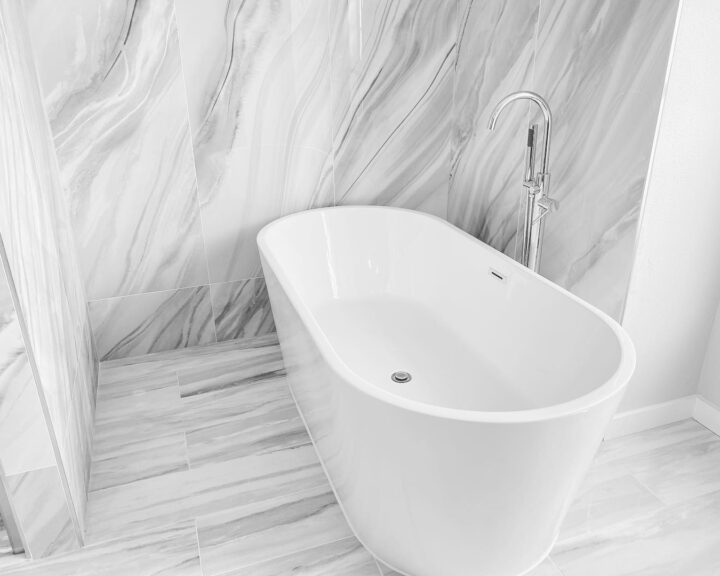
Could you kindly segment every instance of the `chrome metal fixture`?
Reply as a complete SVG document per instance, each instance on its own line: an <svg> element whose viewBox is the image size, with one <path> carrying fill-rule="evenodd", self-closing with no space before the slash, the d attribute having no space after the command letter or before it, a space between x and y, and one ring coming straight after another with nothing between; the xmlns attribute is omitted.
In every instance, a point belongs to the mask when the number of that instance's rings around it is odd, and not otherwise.
<svg viewBox="0 0 720 576"><path fill-rule="evenodd" d="M535 103L542 111L544 118L543 151L540 171L535 172L538 125L534 124L529 128L525 162L525 171L523 185L526 191L526 201L520 261L524 265L535 271L538 270L540 260L544 218L548 213L557 207L557 203L549 197L550 183L549 162L552 126L552 116L548 103L539 95L533 92L525 91L518 91L510 94L501 100L492 112L488 125L489 130L494 130L499 116L506 106L518 100L529 100Z"/></svg>
<svg viewBox="0 0 720 576"><path fill-rule="evenodd" d="M401 371L397 371L391 374L391 378L394 382L399 383L406 383L411 381L412 377L409 372Z"/></svg>

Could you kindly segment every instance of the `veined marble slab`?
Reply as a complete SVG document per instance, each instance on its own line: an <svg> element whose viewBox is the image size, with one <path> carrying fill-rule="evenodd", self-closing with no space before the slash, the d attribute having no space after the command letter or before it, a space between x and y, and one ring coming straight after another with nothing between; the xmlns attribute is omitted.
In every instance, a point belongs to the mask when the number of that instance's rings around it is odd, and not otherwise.
<svg viewBox="0 0 720 576"><path fill-rule="evenodd" d="M23 6L20 2L9 2L0 6L0 112L0 123L3 127L0 137L0 190L0 231L17 297L17 311L26 327L28 356L34 363L39 395L49 414L50 433L54 436L58 451L55 473L59 473L63 490L51 493L72 507L67 512L72 521L73 538L79 538L84 516L94 402L96 361L92 346L88 346L89 331L85 296L75 257L75 248L70 232L70 223L59 179L55 152L41 97ZM48 506L62 507L48 495ZM54 545L38 547L44 551L56 550Z"/></svg>
<svg viewBox="0 0 720 576"><path fill-rule="evenodd" d="M325 486L326 480L311 445L222 462L178 473L168 474L94 492L89 494L86 541L98 542L172 523L249 505L250 503L271 500L293 491Z"/></svg>
<svg viewBox="0 0 720 576"><path fill-rule="evenodd" d="M15 309L10 296L10 290L3 270L0 270L0 469L7 475L18 474L30 470L54 466L56 462L47 425L38 394L37 387L30 365Z"/></svg>
<svg viewBox="0 0 720 576"><path fill-rule="evenodd" d="M222 576L293 576L299 574L306 576L380 576L374 560L355 538L351 537L285 556L227 572Z"/></svg>
<svg viewBox="0 0 720 576"><path fill-rule="evenodd" d="M450 169L450 137L452 121L453 73L455 65L458 22L455 2L433 2L373 0L360 3L342 2L343 6L334 7L332 43L333 60L334 150L335 194L337 204L379 204L421 209L443 216L447 213L447 197Z"/></svg>
<svg viewBox="0 0 720 576"><path fill-rule="evenodd" d="M289 393L283 386L277 339L267 336L244 342L223 342L210 347L160 353L141 358L112 361L102 365L100 391L109 385L116 393L99 396L98 416L118 442L107 456L127 456L127 467L137 473L147 470L151 475L93 491L90 495L87 539L91 542L89 566L111 566L106 554L121 567L132 561L125 542L136 541L143 554L145 533L160 540L165 530L170 535L186 523L196 521L205 576L306 574L310 576L392 574L378 569L348 531L311 444L294 442L296 432L284 433L286 424L292 421ZM719 491L708 493L720 477L720 468L712 465L720 439L694 421L688 421L605 442L569 514L552 555L530 574L537 576L584 575L623 576L645 571L652 575L696 574L714 576L718 563L715 523L720 522ZM190 436L226 426L236 426L237 439L226 444L229 451L201 452L212 456L182 470L158 469L169 446L179 440L174 425ZM145 450L132 462L134 425L150 433ZM647 487L655 485L665 497L683 496L681 502L669 505ZM157 561L173 567L171 558L158 552ZM108 479L118 469L104 472L102 466L92 469ZM677 468L669 474L665 463L675 460ZM157 421L155 437L149 422L153 413ZM179 398L183 418L174 415ZM123 430L127 435L127 444L121 444ZM71 556L81 563L82 552ZM138 383L143 379L148 383L144 390ZM218 436L219 447L227 438Z"/></svg>
<svg viewBox="0 0 720 576"><path fill-rule="evenodd" d="M203 250L196 181L173 0L102 2L75 0L58 9L54 0L27 0L26 5L38 69L57 150L62 182L69 202L87 293L91 300L208 284L207 271Z"/></svg>
<svg viewBox="0 0 720 576"><path fill-rule="evenodd" d="M78 552L27 564L5 573L9 576L96 576L100 574L107 576L203 576L198 553L195 523L190 521L149 531L141 535L134 535L100 544L87 546Z"/></svg>
<svg viewBox="0 0 720 576"><path fill-rule="evenodd" d="M214 319L218 341L252 337L275 332L275 327L265 281L261 278L252 279L211 285L211 293Z"/></svg>
<svg viewBox="0 0 720 576"><path fill-rule="evenodd" d="M216 391L184 398L182 407L186 433L188 460L193 468L212 463L282 450L290 450L312 444L290 394L284 378L255 381Z"/></svg>
<svg viewBox="0 0 720 576"><path fill-rule="evenodd" d="M542 0L537 44L534 89L547 99L555 114L551 167L552 175L552 194L560 203L560 209L547 218L540 273L616 317L621 316L633 261L635 238L671 45L679 0L636 0L629 2L606 0L578 3L565 0Z"/></svg>
<svg viewBox="0 0 720 576"><path fill-rule="evenodd" d="M512 257L520 257L516 251L519 219L524 209L522 181L529 106L520 102L505 110L493 133L486 128L490 115L497 102L511 92L528 88L532 84L539 0L489 0L481 2L463 1L459 6L458 54L454 80L454 118L452 130L452 167L447 219L457 226L488 244Z"/></svg>
<svg viewBox="0 0 720 576"><path fill-rule="evenodd" d="M593 531L582 537L561 542L552 553L552 557L564 576L620 576L639 574L713 576L720 570L720 491L663 510L651 515L631 519L603 530Z"/></svg>
<svg viewBox="0 0 720 576"><path fill-rule="evenodd" d="M89 308L98 354L104 360L140 355L155 352L212 343L216 340L208 285L200 287L150 293L90 302Z"/></svg>
<svg viewBox="0 0 720 576"><path fill-rule="evenodd" d="M329 487L319 489L284 495L275 500L252 504L241 510L233 510L203 517L198 520L198 533L201 557L205 576L214 576L276 556L285 555L353 536Z"/></svg>
<svg viewBox="0 0 720 576"><path fill-rule="evenodd" d="M77 549L81 544L77 535L69 506L57 467L53 466L7 477L5 483L9 497L16 515L16 519L24 538L25 552L30 558L40 558Z"/></svg>
<svg viewBox="0 0 720 576"><path fill-rule="evenodd" d="M249 346L230 350L199 362L184 366L178 366L178 378L181 396L185 398L197 395L202 395L215 391L236 388L240 385L273 379L283 376L285 372L281 351L275 335L254 341L259 346Z"/></svg>
<svg viewBox="0 0 720 576"><path fill-rule="evenodd" d="M254 236L265 223L290 212L333 203L330 140L328 21L328 2L324 0L231 1L215 0L198 3L191 0L176 0L177 8L206 244L211 282L216 283L256 278L262 274Z"/></svg>

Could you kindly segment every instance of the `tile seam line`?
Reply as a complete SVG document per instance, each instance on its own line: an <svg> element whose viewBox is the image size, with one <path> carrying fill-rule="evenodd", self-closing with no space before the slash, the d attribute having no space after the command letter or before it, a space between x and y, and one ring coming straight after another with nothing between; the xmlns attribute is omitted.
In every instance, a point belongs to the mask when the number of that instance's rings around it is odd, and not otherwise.
<svg viewBox="0 0 720 576"><path fill-rule="evenodd" d="M656 493L644 482L640 480L634 472L630 472L629 475L641 486L650 494L655 498L662 504L664 508L668 509L678 504L677 502L673 504L668 502L662 498ZM687 499L691 500L695 497Z"/></svg>
<svg viewBox="0 0 720 576"><path fill-rule="evenodd" d="M111 300L118 300L146 295L168 293L176 292L184 290L196 290L205 287L210 287L214 286L244 282L252 280L264 279L264 275L255 275L253 276L240 278L236 279L213 282L161 289L110 296L88 299L87 303L105 302Z"/></svg>
<svg viewBox="0 0 720 576"><path fill-rule="evenodd" d="M205 576L205 570L203 567L202 557L201 550L200 542L199 531L197 520L197 518L193 518L193 524L195 535L195 540L198 557L198 562L200 566L200 576Z"/></svg>

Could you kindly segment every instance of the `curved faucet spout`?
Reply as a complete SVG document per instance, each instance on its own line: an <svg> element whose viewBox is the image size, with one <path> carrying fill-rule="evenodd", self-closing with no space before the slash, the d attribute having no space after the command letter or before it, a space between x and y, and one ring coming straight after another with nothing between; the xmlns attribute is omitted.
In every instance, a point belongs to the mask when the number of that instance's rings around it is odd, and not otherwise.
<svg viewBox="0 0 720 576"><path fill-rule="evenodd" d="M494 130L498 119L503 110L511 103L520 100L528 100L534 102L542 111L544 118L544 142L541 168L539 172L535 173L535 156L537 125L532 125L528 132L528 145L526 155L525 175L523 185L527 191L520 260L525 265L536 271L538 270L543 232L544 217L557 205L549 196L550 176L548 168L549 162L552 125L552 115L548 104L545 99L536 93L528 91L518 91L510 94L501 100L492 112L488 124L489 130Z"/></svg>
<svg viewBox="0 0 720 576"><path fill-rule="evenodd" d="M552 130L552 114L549 106L546 100L537 93L529 91L519 91L510 94L498 102L491 115L488 124L488 129L492 131L495 129L498 118L504 109L510 104L519 100L529 100L535 103L539 107L543 114L544 120L544 144L542 166L541 173L547 173L548 169L550 146L550 142Z"/></svg>

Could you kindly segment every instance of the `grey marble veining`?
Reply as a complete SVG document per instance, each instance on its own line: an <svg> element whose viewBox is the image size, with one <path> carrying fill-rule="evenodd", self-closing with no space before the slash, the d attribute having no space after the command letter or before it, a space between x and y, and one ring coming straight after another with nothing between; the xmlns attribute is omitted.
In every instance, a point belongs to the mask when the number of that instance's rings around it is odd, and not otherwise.
<svg viewBox="0 0 720 576"><path fill-rule="evenodd" d="M89 307L90 316L99 356L106 360L216 342L209 289L206 285L196 288L188 288L163 292L157 292L110 299L91 301Z"/></svg>
<svg viewBox="0 0 720 576"><path fill-rule="evenodd" d="M351 537L340 540L263 562L227 572L224 576L292 576L299 573L310 576L379 576L377 567L374 560L355 538Z"/></svg>
<svg viewBox="0 0 720 576"><path fill-rule="evenodd" d="M547 219L540 273L618 318L621 314L632 265L637 227L678 7L678 0L636 0L629 2L605 0L578 4L564 0L542 0L538 34L534 88L546 97L555 113L552 159L553 195L560 203L560 209Z"/></svg>
<svg viewBox="0 0 720 576"><path fill-rule="evenodd" d="M55 458L47 425L38 394L37 387L21 332L18 317L10 295L10 288L6 280L4 270L0 269L0 469L7 475L19 474L26 471L55 465Z"/></svg>
<svg viewBox="0 0 720 576"><path fill-rule="evenodd" d="M96 427L100 440L94 455L85 549L53 559L17 565L18 574L201 574L205 576L335 575L362 576L395 574L376 563L353 537L333 497L311 444L299 422L285 383L276 337L269 335L246 341L225 342L209 347L176 350L104 363L101 367ZM604 442L563 526L553 553L530 576L628 576L636 574L714 576L719 568L720 474L716 461L720 438L693 421L687 421Z"/></svg>
<svg viewBox="0 0 720 576"><path fill-rule="evenodd" d="M580 3L558 0L513 2L509 0L492 0L485 2L464 1L459 4L461 21L455 84L455 122L453 128L453 162L448 217L455 224L510 256L515 256L522 185L525 132L529 120L541 122L539 115L520 104L505 112L493 134L486 127L491 108L508 92L523 89L535 90L549 101L555 118L551 159L551 195L561 203L559 209L547 218L540 273L619 319L621 315L634 255L634 242L678 5L678 0L597 1Z"/></svg>
<svg viewBox="0 0 720 576"><path fill-rule="evenodd" d="M283 214L312 207L332 204L330 145L330 112L326 97L329 91L329 55L327 41L328 2L324 0L231 1L213 0L199 4L191 0L176 0L201 203L211 282L227 282L259 277L262 273L254 237L264 224Z"/></svg>
<svg viewBox="0 0 720 576"><path fill-rule="evenodd" d="M453 74L455 65L458 22L455 2L432 2L372 0L364 2L339 2L332 19L334 151L335 193L336 204L378 204L420 209L444 216L447 210L447 198L450 169L450 135L452 118Z"/></svg>
<svg viewBox="0 0 720 576"><path fill-rule="evenodd" d="M512 257L516 257L518 217L524 207L521 202L523 163L525 144L523 135L528 123L528 105L519 104L507 109L493 133L487 129L487 121L496 103L509 93L527 88L532 82L539 0L491 0L483 2L464 1L459 6L458 54L454 80L454 120L452 128L452 165L448 212L448 218L452 223L488 244Z"/></svg>
<svg viewBox="0 0 720 576"><path fill-rule="evenodd" d="M201 569L194 522L190 521L152 530L140 535L134 535L97 545L90 545L77 552L18 567L5 573L9 576L94 576L101 574L105 576L203 576Z"/></svg>
<svg viewBox="0 0 720 576"><path fill-rule="evenodd" d="M218 341L253 337L274 332L275 328L265 281L261 278L211 285L211 293L215 325Z"/></svg>
<svg viewBox="0 0 720 576"><path fill-rule="evenodd" d="M28 0L26 4L35 57L54 138L63 186L68 197L88 298L96 299L200 285L208 282L204 255L190 135L173 0L102 2L79 0L59 11L52 0Z"/></svg>
<svg viewBox="0 0 720 576"><path fill-rule="evenodd" d="M198 520L198 533L203 570L206 576L215 576L240 567L251 565L276 555L281 551L285 554L293 553L351 536L351 532L329 487L325 487L305 492L295 492L270 501L252 504L243 509L227 511L203 517Z"/></svg>
<svg viewBox="0 0 720 576"><path fill-rule="evenodd" d="M0 122L3 128L0 137L0 205L0 232L7 257L8 268L17 297L15 301L17 317L21 317L25 328L27 356L33 367L37 395L48 417L46 425L56 447L53 467L29 468L15 475L53 469L62 488L48 495L48 506L58 511L64 506L75 538L79 538L84 519L96 381L96 358L89 336L86 299L75 255L70 220L63 196L52 137L44 110L22 3L10 2L0 6L0 95ZM14 390L14 399L25 403L23 410L36 401L29 389L22 391ZM39 535L45 528L40 525L25 529L26 534ZM41 554L57 549L55 545L38 545ZM37 514L38 523L58 517ZM15 375L24 379L28 374L26 370ZM42 441L44 434L38 430L37 440ZM62 498L62 504L53 501L53 497Z"/></svg>
<svg viewBox="0 0 720 576"><path fill-rule="evenodd" d="M59 472L56 466L29 471L6 478L4 482L24 539L25 553L31 558L41 558L74 550L81 546L69 508L71 503L67 501Z"/></svg>

